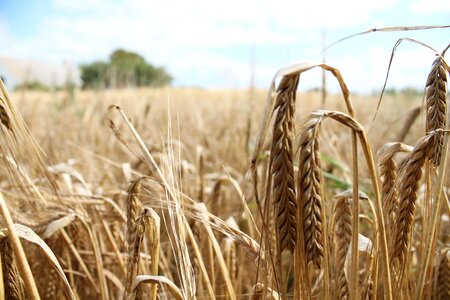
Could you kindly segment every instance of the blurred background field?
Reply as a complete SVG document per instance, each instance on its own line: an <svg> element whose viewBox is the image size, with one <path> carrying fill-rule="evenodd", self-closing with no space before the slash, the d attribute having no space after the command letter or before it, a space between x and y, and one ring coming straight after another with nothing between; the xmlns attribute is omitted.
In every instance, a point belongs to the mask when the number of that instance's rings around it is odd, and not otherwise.
<svg viewBox="0 0 450 300"><path fill-rule="evenodd" d="M51 164L73 159L80 160L80 167L84 166L88 167L96 161L93 152L117 162L126 162L134 158L121 149L114 140L107 123L107 111L109 106L115 104L121 106L126 112L150 148L161 149L162 143L168 139L169 119L173 138L183 143L182 159L195 160L196 148L202 148L215 161L210 170L221 170L221 165L232 168L242 175L248 169L256 135L262 115L267 94L267 90L243 90L176 88L143 88L123 90L88 91L78 90L74 92L62 91L52 93L48 92L18 91L11 95L35 137L46 153ZM375 150L387 140L393 140L398 137L410 112L422 103L422 97L418 94L400 93L396 95L389 94L385 95L376 119L373 121L379 98L375 95L371 96L361 95L352 96L355 105L357 118L368 130ZM298 127L310 112L317 109L344 110L344 102L339 94L329 95L324 107L320 92L300 92L299 97L299 106L296 113ZM330 147L339 149L334 154L348 158L344 136L344 128L334 127L325 133L324 142ZM423 121L419 117L406 140L412 142L419 136L418 129Z"/></svg>

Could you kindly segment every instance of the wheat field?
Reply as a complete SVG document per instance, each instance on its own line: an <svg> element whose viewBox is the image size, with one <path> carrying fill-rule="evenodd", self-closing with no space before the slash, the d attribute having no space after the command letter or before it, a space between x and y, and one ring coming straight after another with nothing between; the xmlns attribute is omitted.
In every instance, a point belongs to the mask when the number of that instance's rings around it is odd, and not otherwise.
<svg viewBox="0 0 450 300"><path fill-rule="evenodd" d="M42 92L22 91L9 94L2 85L0 104L2 166L0 173L2 228L0 240L1 263L0 298L7 299L450 299L450 207L448 198L447 77L450 70L442 54L431 65L429 74L424 74L424 94L385 94L377 111L378 96L351 95L339 71L327 65L301 65L281 70L269 90L214 90L183 88ZM324 104L319 92L300 92L301 80L313 68L323 68L343 92L329 95Z"/></svg>

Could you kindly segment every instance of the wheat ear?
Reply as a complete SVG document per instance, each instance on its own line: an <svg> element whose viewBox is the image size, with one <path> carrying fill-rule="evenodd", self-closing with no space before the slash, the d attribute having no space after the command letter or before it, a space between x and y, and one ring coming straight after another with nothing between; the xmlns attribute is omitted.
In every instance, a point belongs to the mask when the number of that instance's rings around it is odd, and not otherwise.
<svg viewBox="0 0 450 300"><path fill-rule="evenodd" d="M352 237L352 217L349 197L345 197L337 195L336 198L336 204L334 212L335 244L336 250L337 288L337 295L339 299L349 299L349 284L346 272L345 271L345 263Z"/></svg>
<svg viewBox="0 0 450 300"><path fill-rule="evenodd" d="M432 68L426 82L426 106L427 110L426 127L427 133L439 129L445 129L447 121L447 72L445 68L445 63L442 57L440 55L433 63ZM435 167L439 166L441 158L444 139L444 135L439 134L432 137L430 143L430 161Z"/></svg>
<svg viewBox="0 0 450 300"><path fill-rule="evenodd" d="M300 150L298 183L297 186L298 191L299 219L302 223L304 248L307 263L312 262L317 268L321 268L324 253L323 242L322 203L322 183L321 164L318 139L319 130L322 118L320 117L312 117L305 123L300 139Z"/></svg>
<svg viewBox="0 0 450 300"><path fill-rule="evenodd" d="M3 238L0 242L1 263L2 267L3 276L4 284L4 293L5 299L9 299L18 300L24 299L24 294L23 287L21 283L20 278L14 259L14 255L8 238Z"/></svg>
<svg viewBox="0 0 450 300"><path fill-rule="evenodd" d="M435 134L430 134L420 139L415 145L413 150L409 156L402 170L401 175L398 181L399 205L399 209L396 222L396 231L393 243L393 252L391 258L393 259L397 258L399 261L399 265L402 265L405 260L407 254L411 236L416 204L420 182L422 178L425 161L429 154L430 148L430 143L431 137Z"/></svg>
<svg viewBox="0 0 450 300"><path fill-rule="evenodd" d="M127 275L125 288L124 299L130 300L129 294L136 293L136 291L133 291L133 285L135 278L139 272L140 252L141 247L144 236L146 226L148 222L147 217L147 209L144 209L136 221L135 228L133 234L135 235L131 237L132 242L129 246L127 269Z"/></svg>
<svg viewBox="0 0 450 300"><path fill-rule="evenodd" d="M158 275L159 260L160 252L160 218L158 214L154 210L150 208L146 208L143 213L148 217L148 228L147 232L148 242L150 246L151 261L150 266L151 275L156 276ZM153 283L150 290L150 300L157 300L157 288L158 288L157 284Z"/></svg>
<svg viewBox="0 0 450 300"><path fill-rule="evenodd" d="M132 287L133 281L138 271L139 258L140 252L136 253L136 247L140 247L144 232L143 231L139 233L138 230L144 230L138 226L140 226L138 221L140 204L139 198L139 194L141 190L141 183L142 177L133 180L130 184L127 191L126 206L127 218L126 225L126 230L127 252L129 256L128 258L127 267L126 287L124 295L125 300L132 292ZM137 293L141 292L139 289Z"/></svg>
<svg viewBox="0 0 450 300"><path fill-rule="evenodd" d="M139 194L141 190L141 182L143 178L139 176L139 178L133 180L130 184L127 191L126 206L127 217L126 236L127 244L129 248L129 252L135 237L136 223L138 216L139 218L140 203L139 198Z"/></svg>
<svg viewBox="0 0 450 300"><path fill-rule="evenodd" d="M402 143L404 142L414 123L417 119L420 114L422 107L423 106L417 106L410 110L406 116L406 119L400 132L395 140Z"/></svg>
<svg viewBox="0 0 450 300"><path fill-rule="evenodd" d="M393 232L395 223L395 216L398 210L398 190L396 184L399 169L395 161L394 156L396 153L403 152L411 152L413 148L410 146L397 142L387 143L379 150L378 155L380 175L382 179L382 189L383 211L384 218L387 226L390 230L389 232ZM391 245L392 236L390 234L387 236L389 245Z"/></svg>
<svg viewBox="0 0 450 300"><path fill-rule="evenodd" d="M15 229L13 221L10 213L4 198L0 192L0 212L8 231L7 235L10 242L11 247L14 254L15 260L19 274L24 282L24 286L27 296L33 299L40 299L40 295L38 290L29 264L23 248L18 235Z"/></svg>
<svg viewBox="0 0 450 300"><path fill-rule="evenodd" d="M437 299L440 300L447 299L445 300L450 299L450 250L448 250L442 254L439 263L437 280L436 285L436 289Z"/></svg>
<svg viewBox="0 0 450 300"><path fill-rule="evenodd" d="M277 243L279 248L279 253L286 249L292 252L294 248L296 240L296 202L293 157L294 119L296 92L299 80L299 76L286 76L282 78L277 90L277 96L275 106L277 110L273 131L273 137L271 149L271 166L273 191L272 196L275 209L275 215Z"/></svg>

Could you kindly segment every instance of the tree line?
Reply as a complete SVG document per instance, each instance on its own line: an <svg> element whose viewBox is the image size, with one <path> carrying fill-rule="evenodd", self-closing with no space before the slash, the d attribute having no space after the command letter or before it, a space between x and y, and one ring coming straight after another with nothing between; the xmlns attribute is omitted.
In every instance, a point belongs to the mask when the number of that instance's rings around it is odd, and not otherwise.
<svg viewBox="0 0 450 300"><path fill-rule="evenodd" d="M173 78L164 68L155 66L148 62L139 54L121 49L117 49L111 54L108 61L97 61L87 64L80 65L81 72L82 88L91 88L95 89L106 88L123 88L149 86L159 86L170 85Z"/></svg>

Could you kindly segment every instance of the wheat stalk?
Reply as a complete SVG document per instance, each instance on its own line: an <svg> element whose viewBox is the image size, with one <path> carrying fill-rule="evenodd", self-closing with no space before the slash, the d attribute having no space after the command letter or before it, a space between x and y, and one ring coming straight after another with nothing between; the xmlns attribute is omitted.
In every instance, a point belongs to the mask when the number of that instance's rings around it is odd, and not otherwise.
<svg viewBox="0 0 450 300"><path fill-rule="evenodd" d="M217 240L212 230L209 219L209 214L204 203L197 203L195 205L198 210L200 214L200 218L202 219L204 227L206 230L208 237L212 244L214 251L216 257L218 261L219 269L222 275L225 282L225 286L230 299L236 299L236 297L232 284L229 271L228 271L224 257Z"/></svg>
<svg viewBox="0 0 450 300"><path fill-rule="evenodd" d="M424 289L430 273L426 271L432 266L429 265L436 247L437 237L440 226L440 222L441 209L445 203L449 209L447 196L443 193L446 178L447 162L447 155L449 146L448 141L448 135L444 135L439 143L435 143L439 152L437 155L442 156L442 152L444 155L442 162L440 157L436 161L439 166L438 170L437 181L438 183L434 189L433 196L436 204L434 210L430 215L429 221L424 223L425 243L424 241L425 247L423 259L420 263L422 267L419 271L419 278L416 291L416 297L421 299L424 295ZM435 77L439 77L438 83L436 83L440 100L440 102L444 101L446 106L446 90L447 76L446 72L450 72L450 70L443 57L440 61L443 67L439 69L439 75L435 75ZM428 172L427 181L427 186L429 186L428 182L431 181L432 172ZM431 201L427 201L426 209L429 210L431 207ZM440 57L442 57L450 46L449 44ZM448 132L448 125L446 125L444 130ZM441 131L441 127L435 130L437 131ZM431 150L434 151L435 147Z"/></svg>
<svg viewBox="0 0 450 300"><path fill-rule="evenodd" d="M201 253L200 248L195 238L192 227L196 228L200 227L198 223L194 223L194 226L186 226L186 230L187 236L189 240L193 251L192 252L194 256L193 259L195 265L200 271L203 281L201 279L200 282L204 282L206 286L209 298L214 300L215 298L213 286L207 271L204 260Z"/></svg>
<svg viewBox="0 0 450 300"><path fill-rule="evenodd" d="M238 270L237 266L238 260L238 256L236 244L235 240L228 238L223 239L224 245L223 250L225 258L226 266L230 273L232 284L235 289L238 285ZM239 230L239 228L234 218L230 217L226 222L229 226L235 228Z"/></svg>
<svg viewBox="0 0 450 300"><path fill-rule="evenodd" d="M132 290L133 292L127 300L133 300L137 290L141 287L141 285L145 283L149 283L153 285L166 285L172 297L169 299L182 300L187 299L183 295L181 290L168 278L163 276L149 275L137 275L133 283Z"/></svg>
<svg viewBox="0 0 450 300"><path fill-rule="evenodd" d="M317 118L323 118L327 117L335 120L352 129L354 136L358 136L364 153L367 165L370 174L372 186L375 195L375 217L380 238L380 242L381 260L383 269L383 278L385 297L392 300L392 287L388 246L386 235L386 228L384 218L382 212L382 206L378 180L378 175L376 170L372 152L365 130L355 119L341 112L321 110L311 113ZM355 233L352 238L352 282L356 282L358 261L357 238L356 232L359 232L358 218L357 213L359 214L358 205L359 198L357 186L358 187L357 168L354 168L354 179L353 192L355 200L354 207L355 214L353 216L353 230ZM354 283L350 296L356 297L358 293L358 285ZM353 158L357 161L356 149L353 149ZM353 163L357 167L356 161ZM356 142L352 144L355 147Z"/></svg>

